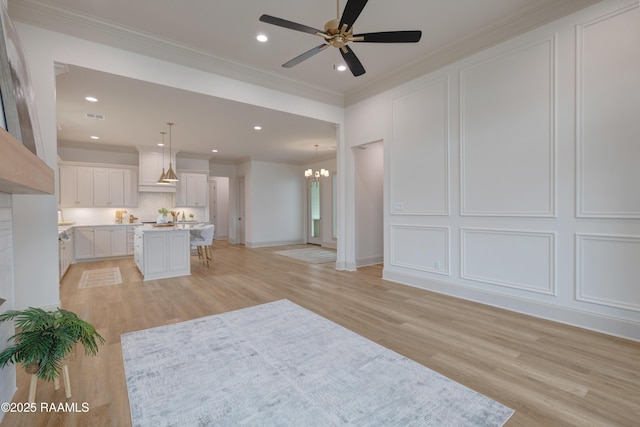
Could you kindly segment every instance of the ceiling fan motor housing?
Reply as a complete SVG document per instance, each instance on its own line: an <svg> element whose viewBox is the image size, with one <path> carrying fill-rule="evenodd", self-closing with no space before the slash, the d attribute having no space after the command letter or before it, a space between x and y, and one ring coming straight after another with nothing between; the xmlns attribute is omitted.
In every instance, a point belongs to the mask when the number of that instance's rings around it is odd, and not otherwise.
<svg viewBox="0 0 640 427"><path fill-rule="evenodd" d="M327 40L332 46L337 48L341 48L347 44L352 39L353 31L352 27L347 33L338 29L339 22L336 18L327 22L324 27L325 32L329 36ZM346 27L346 25L343 25L343 31Z"/></svg>

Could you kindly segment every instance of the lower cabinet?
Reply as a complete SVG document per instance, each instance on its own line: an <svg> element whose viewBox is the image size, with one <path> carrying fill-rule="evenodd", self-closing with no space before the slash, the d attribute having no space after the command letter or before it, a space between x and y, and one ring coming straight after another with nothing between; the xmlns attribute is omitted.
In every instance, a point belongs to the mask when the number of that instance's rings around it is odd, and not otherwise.
<svg viewBox="0 0 640 427"><path fill-rule="evenodd" d="M133 226L128 226L126 227L127 231L126 233L127 243L127 255L133 255L134 253L135 242L134 240L135 232L134 234L135 227Z"/></svg>
<svg viewBox="0 0 640 427"><path fill-rule="evenodd" d="M134 260L136 265L146 280L180 276L190 274L190 234L188 230L154 231L145 231L136 228L134 242Z"/></svg>
<svg viewBox="0 0 640 427"><path fill-rule="evenodd" d="M74 258L74 234L73 229L69 229L71 230L66 231L64 236L59 237L59 272L60 280L64 276L69 267L72 263Z"/></svg>
<svg viewBox="0 0 640 427"><path fill-rule="evenodd" d="M74 231L75 235L75 260L88 259L95 258L94 251L94 227L76 227Z"/></svg>
<svg viewBox="0 0 640 427"><path fill-rule="evenodd" d="M127 227L121 226L98 226L94 227L75 227L76 236L75 255L76 260L99 258L122 256L128 255Z"/></svg>

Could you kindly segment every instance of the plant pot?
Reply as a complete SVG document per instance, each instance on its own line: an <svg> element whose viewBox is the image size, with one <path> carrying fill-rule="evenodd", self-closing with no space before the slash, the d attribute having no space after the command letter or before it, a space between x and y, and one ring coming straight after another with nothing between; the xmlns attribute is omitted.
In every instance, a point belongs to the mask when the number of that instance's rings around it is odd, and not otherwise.
<svg viewBox="0 0 640 427"><path fill-rule="evenodd" d="M31 374L37 374L37 371L38 373L40 367L39 363L35 362L34 362L32 363L31 363L24 365L24 370L25 368L26 373Z"/></svg>

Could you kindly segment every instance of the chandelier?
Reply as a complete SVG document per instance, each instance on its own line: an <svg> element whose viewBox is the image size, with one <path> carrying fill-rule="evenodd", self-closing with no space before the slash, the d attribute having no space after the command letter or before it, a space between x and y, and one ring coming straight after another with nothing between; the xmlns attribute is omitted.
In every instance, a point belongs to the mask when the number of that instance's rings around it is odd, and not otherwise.
<svg viewBox="0 0 640 427"><path fill-rule="evenodd" d="M321 177L329 177L329 171L325 169L315 170L314 172L314 170L310 168L306 170L305 171L305 178L309 179L313 178L317 183ZM315 143L315 163L317 163L318 159L317 160L318 154L318 149L319 145Z"/></svg>

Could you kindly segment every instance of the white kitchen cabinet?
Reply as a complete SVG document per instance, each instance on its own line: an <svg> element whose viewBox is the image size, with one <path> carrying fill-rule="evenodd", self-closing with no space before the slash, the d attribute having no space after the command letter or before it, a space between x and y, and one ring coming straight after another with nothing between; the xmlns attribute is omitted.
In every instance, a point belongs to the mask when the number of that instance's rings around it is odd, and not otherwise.
<svg viewBox="0 0 640 427"><path fill-rule="evenodd" d="M162 185L157 183L164 168L165 172L169 169L170 160L175 170L175 153L172 157L167 153L163 156L162 152L151 151L138 146L140 152L139 155L139 175L138 179L139 191L147 191L176 192L176 186L174 182L168 185Z"/></svg>
<svg viewBox="0 0 640 427"><path fill-rule="evenodd" d="M178 183L175 199L175 206L180 207L204 207L207 205L208 183L208 175L195 173L182 173L178 175L180 180Z"/></svg>
<svg viewBox="0 0 640 427"><path fill-rule="evenodd" d="M135 227L133 226L127 226L126 229L127 229L126 233L127 243L127 255L132 255L134 254L135 246L135 232L134 234Z"/></svg>
<svg viewBox="0 0 640 427"><path fill-rule="evenodd" d="M59 166L59 202L61 207L111 207L115 208L126 207L137 207L138 199L137 170L130 168L115 168L82 166L66 164Z"/></svg>
<svg viewBox="0 0 640 427"><path fill-rule="evenodd" d="M94 254L95 258L99 258L117 256L123 256L127 255L127 232L126 227L121 226L111 227L108 226L104 227L94 227Z"/></svg>
<svg viewBox="0 0 640 427"><path fill-rule="evenodd" d="M134 262L140 272L144 275L143 252L143 237L142 233L136 233L134 230Z"/></svg>
<svg viewBox="0 0 640 427"><path fill-rule="evenodd" d="M74 232L75 260L90 259L95 257L94 252L94 227L75 227Z"/></svg>
<svg viewBox="0 0 640 427"><path fill-rule="evenodd" d="M93 177L94 207L120 207L124 206L124 191L125 187L124 178L124 169L94 168Z"/></svg>
<svg viewBox="0 0 640 427"><path fill-rule="evenodd" d="M128 255L127 226L97 226L95 227L75 227L75 258L76 260L124 256Z"/></svg>
<svg viewBox="0 0 640 427"><path fill-rule="evenodd" d="M138 174L136 170L126 169L124 171L124 207L138 207Z"/></svg>
<svg viewBox="0 0 640 427"><path fill-rule="evenodd" d="M60 280L64 276L69 267L72 263L74 258L74 236L73 229L69 229L59 236L59 272Z"/></svg>
<svg viewBox="0 0 640 427"><path fill-rule="evenodd" d="M155 229L147 227L137 227L135 231L135 239L134 260L145 280L182 276L190 274L190 234L188 229Z"/></svg>
<svg viewBox="0 0 640 427"><path fill-rule="evenodd" d="M61 207L92 207L94 202L93 198L94 194L93 181L93 168L89 167L67 166L59 166L59 202Z"/></svg>

